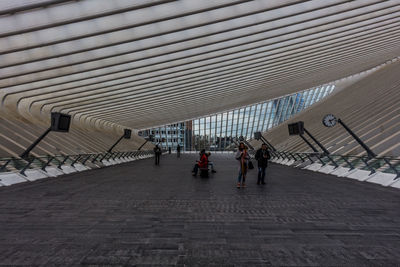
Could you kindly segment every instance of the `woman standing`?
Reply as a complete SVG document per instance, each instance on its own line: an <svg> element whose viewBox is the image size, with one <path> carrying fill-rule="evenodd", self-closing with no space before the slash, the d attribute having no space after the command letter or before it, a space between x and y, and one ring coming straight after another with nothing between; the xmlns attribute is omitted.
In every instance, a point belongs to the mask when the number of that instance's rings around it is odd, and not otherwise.
<svg viewBox="0 0 400 267"><path fill-rule="evenodd" d="M243 142L242 142L239 144L239 148L237 152L235 157L239 162L240 163L238 179L237 188L241 188L239 187L245 188L245 180L247 172L248 165L248 161L250 157L245 146Z"/></svg>

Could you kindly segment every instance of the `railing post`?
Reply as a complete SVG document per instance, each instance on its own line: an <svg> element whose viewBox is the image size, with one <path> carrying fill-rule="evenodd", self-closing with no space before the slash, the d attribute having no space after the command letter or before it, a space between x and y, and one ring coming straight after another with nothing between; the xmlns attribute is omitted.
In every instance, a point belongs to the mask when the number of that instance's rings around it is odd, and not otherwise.
<svg viewBox="0 0 400 267"><path fill-rule="evenodd" d="M376 171L369 165L367 160L365 160L362 156L361 159L369 170L371 171L371 174L375 173Z"/></svg>
<svg viewBox="0 0 400 267"><path fill-rule="evenodd" d="M7 160L5 164L0 167L0 171L2 171L7 168L5 167L14 159L10 158L11 159Z"/></svg>
<svg viewBox="0 0 400 267"><path fill-rule="evenodd" d="M20 172L20 174L25 175L23 176L27 176L25 174L25 172L27 169L31 164L34 160L36 158L32 157L30 158L29 159L28 163Z"/></svg>
<svg viewBox="0 0 400 267"><path fill-rule="evenodd" d="M287 152L281 152L284 154L285 158L288 158L286 159L290 160L290 157L285 153Z"/></svg>
<svg viewBox="0 0 400 267"><path fill-rule="evenodd" d="M49 167L50 162L54 159L54 156L50 156L48 160L45 165L41 168L41 170L46 171L45 169L48 165Z"/></svg>
<svg viewBox="0 0 400 267"><path fill-rule="evenodd" d="M308 159L313 163L315 163L313 159L312 159L308 153L305 154Z"/></svg>
<svg viewBox="0 0 400 267"><path fill-rule="evenodd" d="M82 162L83 165L85 165L86 161L93 155L91 154L87 155L87 156Z"/></svg>
<svg viewBox="0 0 400 267"><path fill-rule="evenodd" d="M289 151L289 155L293 157L292 158L296 161L297 161L297 158L290 152Z"/></svg>
<svg viewBox="0 0 400 267"><path fill-rule="evenodd" d="M61 169L62 169L62 166L66 161L69 157L68 154L66 157L65 155L63 161L59 163L58 168Z"/></svg>
<svg viewBox="0 0 400 267"><path fill-rule="evenodd" d="M349 161L348 160L345 156L341 156L342 158L346 163L347 164L349 165L350 169L351 170L355 169L354 165Z"/></svg>
<svg viewBox="0 0 400 267"><path fill-rule="evenodd" d="M396 175L396 180L399 176L400 178L400 173L390 162L387 158L383 158L384 160L389 166L393 171L394 169L394 173L395 172L397 176Z"/></svg>
<svg viewBox="0 0 400 267"><path fill-rule="evenodd" d="M93 164L101 154L102 156L102 153L97 154L96 156L92 161Z"/></svg>
<svg viewBox="0 0 400 267"><path fill-rule="evenodd" d="M75 160L71 163L72 168L76 162L80 159L82 155L80 153Z"/></svg>
<svg viewBox="0 0 400 267"><path fill-rule="evenodd" d="M327 164L323 162L325 161L323 161L318 153L316 153L316 156L321 163L323 167L325 165Z"/></svg>
<svg viewBox="0 0 400 267"><path fill-rule="evenodd" d="M102 162L106 157L109 153L113 153L111 152L107 152L102 156L104 157L100 157L102 158L98 161Z"/></svg>
<svg viewBox="0 0 400 267"><path fill-rule="evenodd" d="M327 156L329 160L334 164L335 168L335 169L339 167L337 163L332 159L330 155L326 154L326 158Z"/></svg>
<svg viewBox="0 0 400 267"><path fill-rule="evenodd" d="M299 157L300 158L302 162L306 162L305 161L301 155L300 153L296 153L297 157L298 155Z"/></svg>
<svg viewBox="0 0 400 267"><path fill-rule="evenodd" d="M113 156L112 158L113 160L116 159L117 155L121 152L116 152Z"/></svg>

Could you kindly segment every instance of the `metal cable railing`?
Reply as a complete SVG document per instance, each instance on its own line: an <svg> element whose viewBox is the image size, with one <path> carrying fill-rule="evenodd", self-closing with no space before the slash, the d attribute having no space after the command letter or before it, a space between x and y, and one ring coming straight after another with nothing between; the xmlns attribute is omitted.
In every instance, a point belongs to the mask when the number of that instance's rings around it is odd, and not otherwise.
<svg viewBox="0 0 400 267"><path fill-rule="evenodd" d="M4 158L0 158L0 172L18 172L25 176L25 172L30 169L40 169L46 172L46 167L55 167L59 169L66 165L73 167L78 164L90 167L103 167L105 162L116 161L123 161L131 159L138 159L152 157L153 155L153 151L145 151L139 150L141 151L115 152L109 152L93 153L70 155L50 155L35 157L36 156L31 156L24 158L16 157Z"/></svg>
<svg viewBox="0 0 400 267"><path fill-rule="evenodd" d="M331 165L336 168L341 167L349 168L350 170L357 169L369 171L373 174L378 171L385 173L395 174L397 180L400 176L400 158L390 157L375 157L347 155L340 155L321 153L290 152L282 151L270 151L272 158L290 161L294 162L290 165L296 165L301 164L305 166L310 164L317 163L321 164L322 166Z"/></svg>

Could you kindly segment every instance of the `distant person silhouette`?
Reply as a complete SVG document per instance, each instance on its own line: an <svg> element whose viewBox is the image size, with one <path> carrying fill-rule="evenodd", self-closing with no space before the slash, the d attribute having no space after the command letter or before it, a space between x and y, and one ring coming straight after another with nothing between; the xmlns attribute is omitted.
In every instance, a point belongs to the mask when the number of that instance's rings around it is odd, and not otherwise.
<svg viewBox="0 0 400 267"><path fill-rule="evenodd" d="M179 159L180 155L181 148L179 144L177 146L177 156Z"/></svg>
<svg viewBox="0 0 400 267"><path fill-rule="evenodd" d="M161 148L157 145L156 145L153 150L154 150L155 156L155 165L159 165L160 163L160 157L162 153L162 152Z"/></svg>
<svg viewBox="0 0 400 267"><path fill-rule="evenodd" d="M266 144L262 144L261 148L257 150L256 154L255 155L255 159L257 160L258 164L258 178L257 183L258 185L263 184L264 186L265 182L265 179L266 169L268 165L268 161L271 157Z"/></svg>

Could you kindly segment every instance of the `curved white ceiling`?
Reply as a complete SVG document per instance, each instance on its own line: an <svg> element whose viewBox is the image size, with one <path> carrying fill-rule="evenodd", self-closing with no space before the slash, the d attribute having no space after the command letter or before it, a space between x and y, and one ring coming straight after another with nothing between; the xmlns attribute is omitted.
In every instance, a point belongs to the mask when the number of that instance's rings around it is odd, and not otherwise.
<svg viewBox="0 0 400 267"><path fill-rule="evenodd" d="M137 129L188 119L284 95L342 78L369 69L390 59L400 55L400 0L388 1L357 0L269 1L218 0L214 1L183 0L179 1L163 0L112 0L55 1L37 0L1 0L0 6L0 97L2 106L11 112L18 112L24 115L40 116L55 111L67 112L77 119L98 119Z"/></svg>

